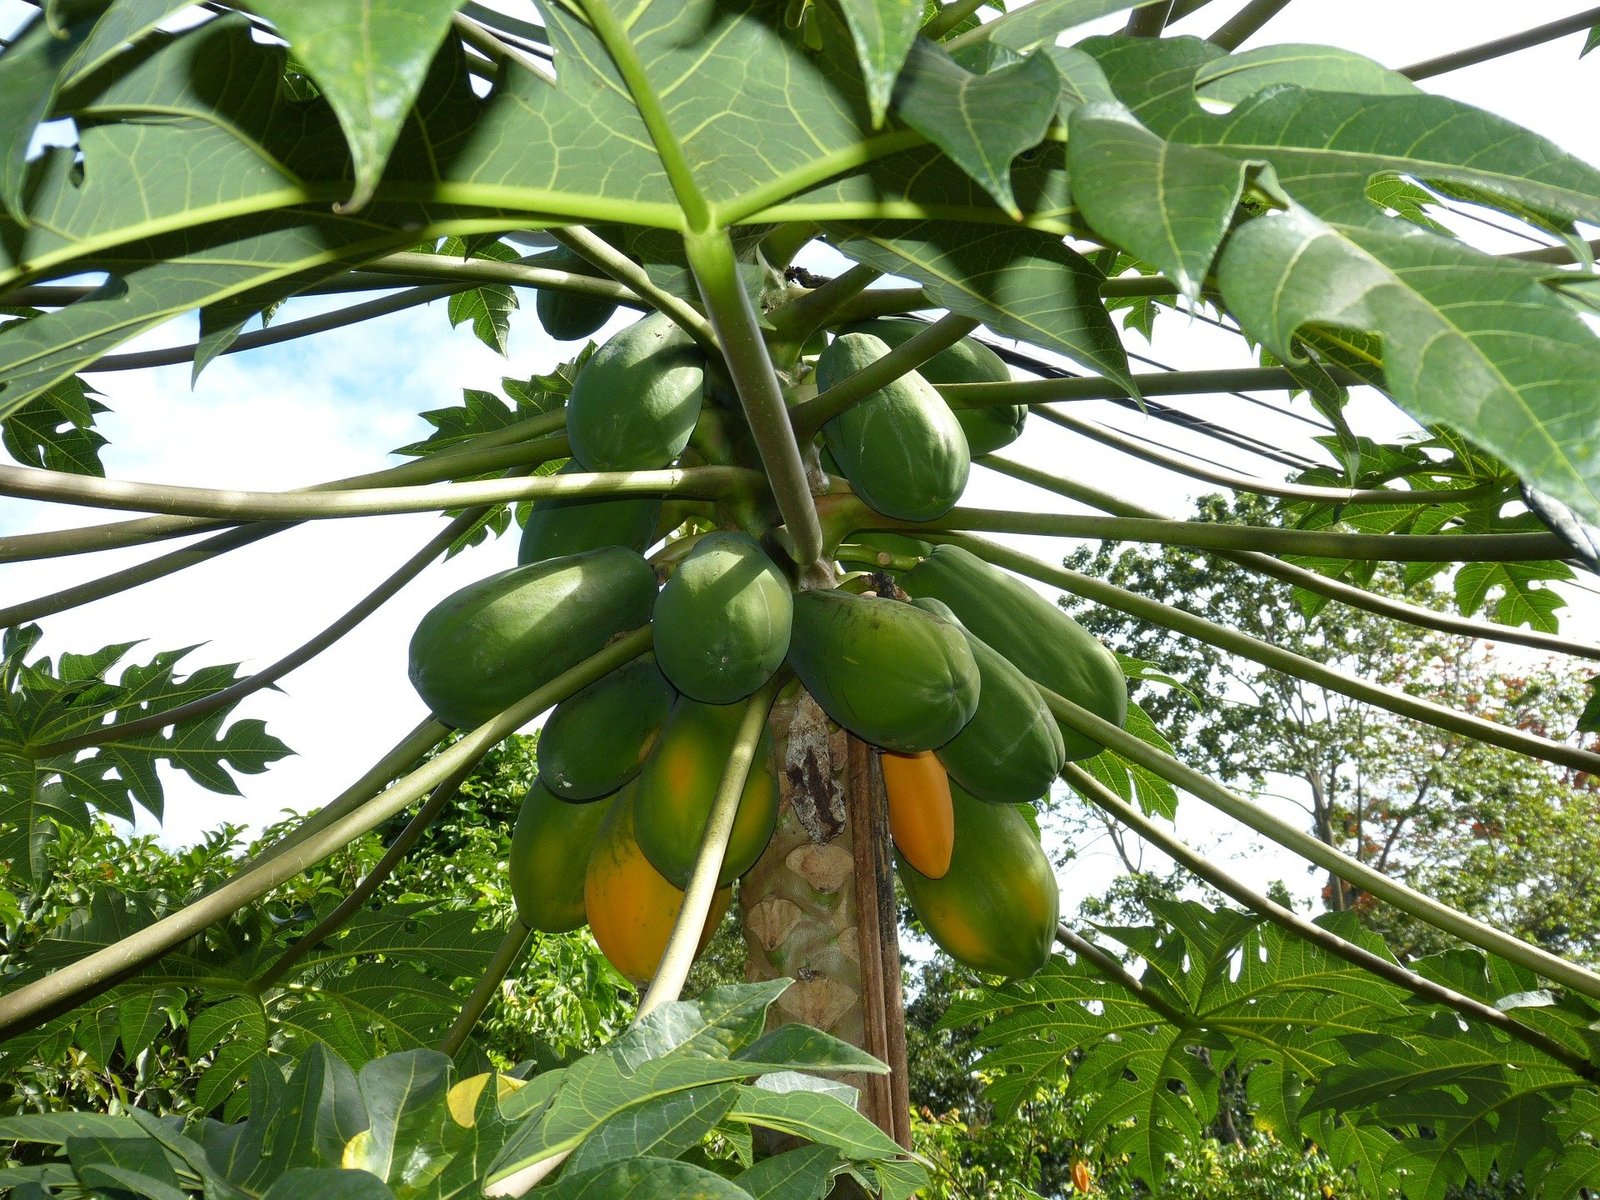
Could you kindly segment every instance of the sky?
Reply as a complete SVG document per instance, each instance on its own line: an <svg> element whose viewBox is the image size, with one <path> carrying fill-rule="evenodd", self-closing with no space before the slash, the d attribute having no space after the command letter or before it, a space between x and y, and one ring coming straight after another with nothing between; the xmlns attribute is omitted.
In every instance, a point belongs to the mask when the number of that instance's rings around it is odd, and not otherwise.
<svg viewBox="0 0 1600 1200"><path fill-rule="evenodd" d="M459 405L462 388L498 390L500 379L547 371L578 348L551 343L534 320L531 296L526 293L503 360L462 328L449 331L443 301L294 344L223 356L190 387L188 366L88 376L113 411L101 420L109 476L132 480L275 491L375 469L396 461L389 450L427 435L418 411ZM137 590L46 619L43 649L55 655L143 637L132 659L158 648L195 645L189 663L240 662L244 673L259 670L328 624L437 531L441 519L425 515L313 522ZM283 810L312 808L337 794L425 715L405 676L407 642L419 618L447 593L515 561L514 534L432 568L332 650L245 703L237 715L260 718L297 752L264 775L239 777L243 798L206 793L169 773L165 839L179 844L224 821L261 825ZM1569 14L1573 6L1538 0L1511 7L1474 0L1411 3L1297 0L1246 45L1331 41L1396 67ZM1580 34L1426 82L1426 87L1496 111L1544 134L1583 159L1600 164L1600 127L1592 119L1600 53L1579 62ZM1134 497L1175 517L1189 513L1194 495L1211 489L1138 464L1034 419L1013 457ZM1215 852L1254 886L1279 877L1304 896L1319 884L1297 860L1261 851L1191 799L1184 802L1178 832ZM1185 367L1254 366L1240 340L1173 314L1158 327L1155 347L1130 338L1130 349ZM46 593L172 548L170 542L153 548L0 567L0 598L17 599ZM1308 450L1312 427L1229 397L1191 397L1176 405L1282 446ZM1192 446L1244 473L1278 477L1271 464L1209 444L1110 404L1086 404L1083 415L1178 446ZM120 516L0 499L0 534L82 525ZM1066 504L1015 482L977 471L965 503L1006 509ZM1103 889L1117 863L1099 843L1063 877L1063 911ZM1410 425L1381 398L1368 392L1352 401L1356 428L1391 437ZM1218 2L1174 27L1177 32L1207 34L1239 6ZM193 341L192 317L123 347L139 349ZM1055 562L1073 545L1057 539L1014 539L1026 551ZM292 300L279 321L319 312L328 300ZM1487 233L1479 243L1494 251L1523 247L1515 238ZM17 0L0 0L0 28L15 20ZM821 255L806 260L815 270L832 270L838 262Z"/></svg>

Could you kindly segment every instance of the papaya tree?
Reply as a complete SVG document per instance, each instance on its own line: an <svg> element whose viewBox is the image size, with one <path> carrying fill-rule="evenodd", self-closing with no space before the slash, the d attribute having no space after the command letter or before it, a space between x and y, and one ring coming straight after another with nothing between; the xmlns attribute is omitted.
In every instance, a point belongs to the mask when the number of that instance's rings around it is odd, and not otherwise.
<svg viewBox="0 0 1600 1200"><path fill-rule="evenodd" d="M991 1048L981 1064L1002 1112L1068 1076L1100 1147L1152 1188L1237 1086L1285 1143L1313 1142L1362 1194L1441 1198L1450 1185L1518 1174L1532 1193L1571 1197L1600 1175L1600 975L1403 885L1194 769L1127 696L1126 678L1161 666L1119 660L1040 591L1064 591L1427 727L1591 774L1600 754L1381 682L994 540L1008 534L1176 545L1395 621L1594 660L1600 648L1559 635L1551 586L1595 565L1600 370L1588 225L1600 224L1600 172L1513 122L1418 86L1430 74L1587 28L1594 12L1400 71L1334 46L1244 46L1285 4L1252 0L1192 37L1165 28L1212 12L1204 1L1041 0L988 10L974 0L551 0L536 7L414 0L185 4L146 0L46 0L0 53L0 415L15 466L0 467L2 494L144 515L0 539L8 563L148 546L147 560L5 606L0 814L11 872L39 872L50 823L161 810L163 769L225 794L285 751L240 705L346 635L433 562L463 552L484 569L427 613L403 653L429 718L215 888L155 921L111 913L0 997L0 1036L20 1036L94 1004L127 1029L172 955L203 955L206 932L369 831L410 813L363 889L413 845L482 755L552 709L511 850L512 922L438 1046L354 1063L313 1045L288 1072L253 1068L229 1123L166 1124L138 1111L3 1121L0 1135L45 1149L7 1183L118 1194L822 1196L832 1186L906 1197L927 1178L909 1155L895 882L943 949L992 980L951 1009ZM579 343L624 309L642 315L497 397L471 392L401 464L280 493L106 478L103 372L154 361L118 346L194 312L193 364L449 297L451 318L502 344L512 295L530 287L549 335ZM312 522L407 512L448 514L436 536L322 633L251 676L171 650L119 669L131 646L41 654L41 621ZM583 924L641 993L635 1026L568 1066L462 1078L474 1025L534 929ZM1160 903L1146 928L1068 925L1030 808L1057 780L1238 904ZM1221 470L1087 421L1070 402L1114 398L1177 419L1166 398L1239 389L1309 396L1326 436L1286 484ZM1178 843L1165 822L1182 791L1450 939L1444 953L1405 964L1350 920L1306 921ZM1041 424L1277 502L1259 524L1193 524L1016 457ZM1135 372L1128 339L1171 309L1222 326L1258 366ZM737 880L748 983L681 997L689 966ZM1418 580L1453 564L1462 612L1442 615L1367 586L1386 560ZM1346 401L1355 387L1385 394L1421 431L1398 443L1361 427ZM1480 248L1460 212L1518 225L1540 248L1511 255ZM980 507L968 484L995 474L1037 489L1023 509ZM366 977L451 947L423 937L374 950ZM357 894L281 952L295 963L363 907ZM285 322L279 306L373 289L386 295ZM262 998L249 979L225 998L244 1021ZM517 566L495 549L516 520Z"/></svg>

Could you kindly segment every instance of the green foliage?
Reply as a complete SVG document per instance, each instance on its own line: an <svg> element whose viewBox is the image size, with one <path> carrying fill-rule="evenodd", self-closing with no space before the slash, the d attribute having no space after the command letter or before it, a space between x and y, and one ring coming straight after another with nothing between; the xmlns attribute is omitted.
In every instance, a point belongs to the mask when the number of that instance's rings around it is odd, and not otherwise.
<svg viewBox="0 0 1600 1200"><path fill-rule="evenodd" d="M109 674L137 643L112 644L92 653L27 659L43 635L37 625L6 630L0 674L0 859L24 885L40 874L52 822L87 828L92 808L133 821L135 803L159 820L165 795L156 764L168 764L205 789L228 795L240 794L231 772L257 773L290 751L255 718L227 723L237 698L195 719L121 735L116 727L212 697L237 682L236 664L218 664L179 674L178 665L194 648L157 652L148 663L127 665L115 680ZM80 754L81 738L91 751Z"/></svg>
<svg viewBox="0 0 1600 1200"><path fill-rule="evenodd" d="M903 1200L926 1180L923 1171L852 1107L849 1091L808 1074L884 1069L874 1059L817 1032L761 1034L765 1011L788 981L715 989L698 1001L667 1004L600 1051L525 1079L496 1074L461 1077L447 1056L421 1048L366 1061L357 1071L323 1046L307 1050L287 1075L265 1062L252 1070L249 1107L241 1121L184 1126L135 1108L117 1117L27 1115L0 1118L0 1138L57 1150L59 1157L4 1172L5 1184L66 1183L88 1196L119 1200L130 1194L160 1200L182 1195L436 1198L478 1194L483 1179L500 1179L557 1154L566 1162L558 1177L532 1194L556 1197L609 1197L630 1186L660 1187L660 1195L693 1194L734 1198L774 1195L778 1172L765 1166L748 1192L738 1163L723 1165L733 1178L675 1160L720 1125L764 1127L803 1134L814 1144L795 1174L823 1184L837 1175L851 1176L891 1200Z"/></svg>
<svg viewBox="0 0 1600 1200"><path fill-rule="evenodd" d="M981 1021L979 1069L996 1076L990 1093L1002 1110L1013 1110L1044 1085L1065 1079L1097 1097L1084 1121L1091 1130L1105 1130L1107 1152L1127 1156L1130 1172L1157 1188L1202 1142L1203 1130L1218 1117L1222 1087L1230 1072L1243 1080L1258 1130L1312 1140L1368 1194L1395 1188L1409 1200L1442 1200L1450 1186L1487 1177L1490 1168L1522 1175L1554 1196L1574 1195L1569 1165L1597 1157L1594 1083L1526 1044L1415 1000L1392 986L1246 914L1181 902L1155 904L1155 927L1103 929L1143 963L1136 990L1081 960L1058 958L1041 974L952 1004L946 1024ZM1594 1054L1593 1007L1538 991L1534 977L1492 957L1458 950L1412 964L1426 976L1503 1008L1586 1057ZM1344 936L1383 953L1382 945L1345 917L1332 923ZM1494 1136L1508 1121L1515 1123L1516 1139Z"/></svg>

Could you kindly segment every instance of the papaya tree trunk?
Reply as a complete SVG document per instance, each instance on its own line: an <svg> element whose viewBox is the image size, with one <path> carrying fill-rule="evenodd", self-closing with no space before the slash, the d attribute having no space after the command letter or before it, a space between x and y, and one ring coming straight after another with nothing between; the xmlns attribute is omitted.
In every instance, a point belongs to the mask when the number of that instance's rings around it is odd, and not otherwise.
<svg viewBox="0 0 1600 1200"><path fill-rule="evenodd" d="M772 1023L805 1022L862 1048L890 1065L888 1076L851 1076L845 1080L860 1089L862 1112L904 1147L910 1149L909 1104L897 916L882 785L871 748L834 725L803 689L797 686L780 695L769 720L776 744L780 794L778 827L764 855L739 884L748 980L789 977L797 981L773 1006Z"/></svg>

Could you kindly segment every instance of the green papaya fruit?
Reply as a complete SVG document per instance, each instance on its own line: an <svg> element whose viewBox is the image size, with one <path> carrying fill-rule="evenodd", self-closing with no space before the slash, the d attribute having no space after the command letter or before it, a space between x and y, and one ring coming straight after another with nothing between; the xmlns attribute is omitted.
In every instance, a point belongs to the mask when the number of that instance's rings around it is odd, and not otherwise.
<svg viewBox="0 0 1600 1200"><path fill-rule="evenodd" d="M550 933L568 932L586 925L584 897L585 870L610 804L575 804L564 801L545 786L541 776L529 790L521 804L513 832L507 865L509 884L520 921L529 928Z"/></svg>
<svg viewBox="0 0 1600 1200"><path fill-rule="evenodd" d="M988 347L972 338L964 338L933 357L917 368L919 374L932 385L1011 382L1011 374L1005 363ZM1026 405L999 405L968 409L953 409L954 415L967 437L970 454L974 457L999 449L1016 440L1021 434L1028 412ZM849 324L840 331L866 333L880 338L891 348L896 348L928 327L927 323L910 318L887 317Z"/></svg>
<svg viewBox="0 0 1600 1200"><path fill-rule="evenodd" d="M656 469L669 465L686 447L701 409L705 384L705 357L693 341L665 316L655 312L609 338L579 372L567 403L567 431L573 457L589 471Z"/></svg>
<svg viewBox="0 0 1600 1200"><path fill-rule="evenodd" d="M662 588L655 605L656 656L664 674L681 693L706 704L730 704L756 691L780 667L789 645L793 606L790 584L753 538L741 532L719 531L702 536Z"/></svg>
<svg viewBox="0 0 1600 1200"><path fill-rule="evenodd" d="M1077 622L1022 581L990 565L962 548L942 543L916 567L900 577L901 586L913 596L935 598L947 604L970 633L996 650L1037 684L1085 707L1119 727L1127 718L1126 680L1114 655ZM1061 729L1069 761L1092 757L1104 747L1074 730Z"/></svg>
<svg viewBox="0 0 1600 1200"><path fill-rule="evenodd" d="M558 341L576 341L588 338L606 324L618 309L615 302L597 297L551 288L539 288L536 297L536 314L541 326L550 337ZM596 270L578 254L564 249L539 256L532 264L576 274L593 275Z"/></svg>
<svg viewBox="0 0 1600 1200"><path fill-rule="evenodd" d="M859 596L838 591L804 591L796 596L789 663L812 696L834 721L870 743L905 754L935 748L951 740L972 717L978 704L979 684L978 670L964 634L953 624L904 602L883 598Z"/></svg>
<svg viewBox="0 0 1600 1200"><path fill-rule="evenodd" d="M962 428L937 392L917 372L909 372L823 425L823 438L857 494L875 510L887 516L910 521L932 520L945 514L957 503L967 483L971 458ZM834 339L818 359L817 382L823 392L890 352L885 342L868 334L850 333Z"/></svg>
<svg viewBox="0 0 1600 1200"><path fill-rule="evenodd" d="M616 546L517 567L479 580L446 597L423 617L410 641L409 678L438 720L461 729L479 725L600 649L616 634L648 622L656 593L655 571L639 554Z"/></svg>
<svg viewBox="0 0 1600 1200"><path fill-rule="evenodd" d="M671 710L677 695L651 656L644 656L618 668L557 705L540 732L537 751L540 776L547 788L568 801L583 802L609 795L638 774Z"/></svg>
<svg viewBox="0 0 1600 1200"><path fill-rule="evenodd" d="M740 726L751 701L726 705L706 704L679 697L632 791L634 806L634 835L649 862L676 887L686 888L720 782ZM721 887L744 873L755 863L771 838L776 825L779 800L772 735L764 729L743 790L718 882Z"/></svg>
<svg viewBox="0 0 1600 1200"><path fill-rule="evenodd" d="M592 499L562 498L536 500L530 505L517 551L519 565L615 545L643 553L654 541L663 506L661 497L625 497ZM557 473L562 475L584 473L582 466L571 461Z"/></svg>
<svg viewBox="0 0 1600 1200"><path fill-rule="evenodd" d="M962 627L977 665L980 683L978 707L972 719L956 736L935 751L940 763L957 783L978 798L994 804L1033 803L1045 795L1067 760L1062 734L1037 689L1022 672L991 647L965 630L948 606L933 598L919 598L913 603Z"/></svg>
<svg viewBox="0 0 1600 1200"><path fill-rule="evenodd" d="M937 880L923 875L896 854L896 867L911 907L936 943L958 961L976 970L1013 978L1032 975L1049 961L1059 919L1059 889L1052 868L1027 820L1013 806L984 804L953 783L950 792L956 827L949 870Z"/></svg>

